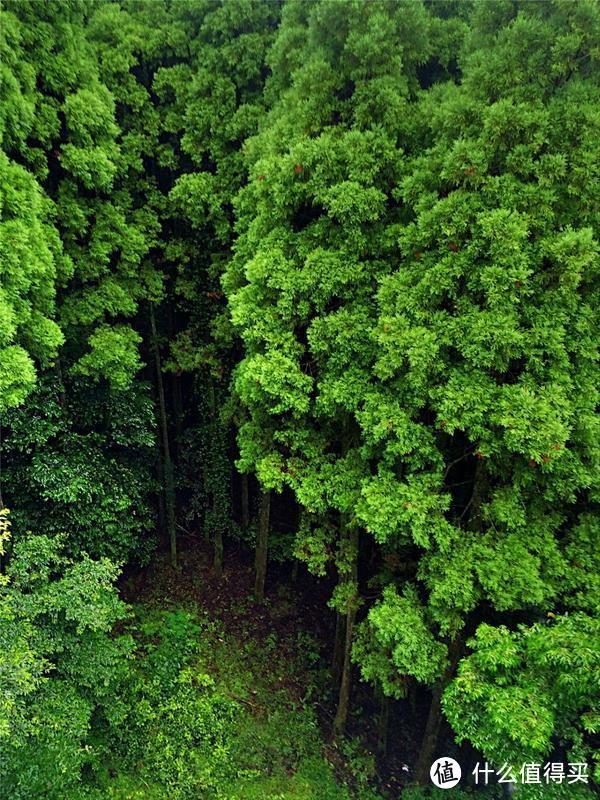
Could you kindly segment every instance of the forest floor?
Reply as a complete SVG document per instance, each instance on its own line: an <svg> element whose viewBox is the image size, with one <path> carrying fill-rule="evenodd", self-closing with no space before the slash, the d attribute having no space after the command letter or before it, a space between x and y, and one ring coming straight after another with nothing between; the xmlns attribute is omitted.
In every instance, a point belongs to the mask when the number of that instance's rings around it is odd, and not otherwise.
<svg viewBox="0 0 600 800"><path fill-rule="evenodd" d="M406 777L398 757L389 758L385 773L378 770L374 752L377 727L369 716L376 710L360 704L355 707L349 736L340 744L333 742L329 735L335 699L329 690L331 678L328 667L331 632L330 622L323 617L320 593L328 590L317 583L308 591L299 589L282 568L276 588L269 587L263 604L253 600L253 567L244 551L228 552L223 576L218 580L212 571L210 553L195 540L192 547L181 549L179 571L172 570L164 559L157 559L148 569L122 580L121 591L124 600L132 604L137 615L146 619L169 610L183 609L210 622L200 637L200 660L220 691L240 705L243 711L236 729L235 758L239 760L243 777L226 794L233 800L370 800L380 797L398 797Z"/></svg>

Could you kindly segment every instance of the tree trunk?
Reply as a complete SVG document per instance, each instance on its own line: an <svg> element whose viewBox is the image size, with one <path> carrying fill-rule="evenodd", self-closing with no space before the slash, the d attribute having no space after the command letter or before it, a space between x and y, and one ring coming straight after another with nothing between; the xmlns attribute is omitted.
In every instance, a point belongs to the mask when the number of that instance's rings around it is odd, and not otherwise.
<svg viewBox="0 0 600 800"><path fill-rule="evenodd" d="M176 464L179 460L179 450L182 438L183 406L180 372L170 372L170 383L172 403L172 421L174 429L174 434L172 442L173 456ZM169 341L174 341L176 337L175 322L172 304L167 304L167 329Z"/></svg>
<svg viewBox="0 0 600 800"><path fill-rule="evenodd" d="M163 452L163 458L164 494L165 500L167 529L169 541L171 566L177 569L177 551L174 478L170 447L163 377L154 310L154 304L150 303L150 319L156 370L157 390L159 405L160 426Z"/></svg>
<svg viewBox="0 0 600 800"><path fill-rule="evenodd" d="M254 592L256 600L261 603L264 598L264 591L267 567L269 526L270 504L270 490L263 490L261 494L259 513L259 526L255 554L255 587Z"/></svg>
<svg viewBox="0 0 600 800"><path fill-rule="evenodd" d="M439 729L441 721L441 698L444 687L440 679L434 687L427 721L424 735L415 772L415 783L419 786L426 786L429 782L429 773L434 753L436 749Z"/></svg>
<svg viewBox="0 0 600 800"><path fill-rule="evenodd" d="M217 485L217 481L221 481L222 477L219 473L218 466L219 461L222 431L219 430L219 421L217 417L217 407L214 380L209 376L208 391L208 401L210 417L209 423L211 456L210 461L211 466L209 470L212 508L213 516L213 572L217 578L221 578L223 573L223 557L224 547L223 536L224 514L222 499L223 485Z"/></svg>
<svg viewBox="0 0 600 800"><path fill-rule="evenodd" d="M377 750L380 757L385 758L388 746L388 736L390 712L390 708L391 704L390 697L382 693L380 712L378 722L378 731Z"/></svg>
<svg viewBox="0 0 600 800"><path fill-rule="evenodd" d="M339 686L343 668L346 627L346 619L344 614L337 610L336 615L335 633L331 664L333 684ZM346 540L348 533L345 525L342 521L340 528L340 545ZM348 581L348 575L338 569L338 586Z"/></svg>
<svg viewBox="0 0 600 800"><path fill-rule="evenodd" d="M247 473L241 473L241 515L242 529L245 533L248 530L250 521L249 504L249 478Z"/></svg>
<svg viewBox="0 0 600 800"><path fill-rule="evenodd" d="M424 735L415 772L414 782L419 786L428 786L430 779L430 769L437 746L439 731L442 720L442 714L441 699L444 691L454 674L459 658L462 641L462 637L458 636L449 644L449 664L444 673L434 686L433 693Z"/></svg>
<svg viewBox="0 0 600 800"><path fill-rule="evenodd" d="M345 630L341 679L337 709L333 724L333 733L335 738L341 737L345 730L348 713L351 684L352 668L351 657L354 627L357 610L356 597L349 602L345 616ZM358 570L357 566L358 554L358 530L354 528L349 533L352 563L348 580L357 585Z"/></svg>
<svg viewBox="0 0 600 800"><path fill-rule="evenodd" d="M338 685L341 677L344 653L345 633L345 616L339 612L336 612L336 620L334 644L332 656L332 675L334 683Z"/></svg>
<svg viewBox="0 0 600 800"><path fill-rule="evenodd" d="M164 475L162 449L162 445L157 442L156 453L156 474L159 486L162 488L158 493L158 523L160 534L164 542L168 541L167 525L166 520L165 496L164 489L165 484L164 479Z"/></svg>
<svg viewBox="0 0 600 800"><path fill-rule="evenodd" d="M334 737L338 738L342 736L345 730L347 719L350 695L352 666L351 661L351 655L354 625L356 613L356 609L353 605L348 611L346 615L346 631L344 645L342 675L337 708L333 726Z"/></svg>

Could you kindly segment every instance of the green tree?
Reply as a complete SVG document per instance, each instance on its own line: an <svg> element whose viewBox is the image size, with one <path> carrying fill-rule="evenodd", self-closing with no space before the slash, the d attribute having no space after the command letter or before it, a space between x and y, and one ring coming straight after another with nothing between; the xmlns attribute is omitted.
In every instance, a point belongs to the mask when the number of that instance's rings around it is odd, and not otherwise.
<svg viewBox="0 0 600 800"><path fill-rule="evenodd" d="M377 351L371 383L358 415L364 440L378 466L363 484L359 518L381 543L410 542L421 597L410 615L423 605L430 630L452 650L449 666L437 681L417 780L425 781L439 722L441 693L454 672L465 627L479 624L489 608L509 619L518 612L533 623L540 614L576 606L595 568L586 553L597 527L585 524L585 513L596 514L598 482L597 402L598 216L597 182L588 180L598 158L598 80L596 36L600 19L597 4L487 4L474 6L469 17L472 28L460 55L461 85L446 81L423 94L413 134L419 143L408 162L397 193L407 219L396 231L402 259L378 288L379 319L373 334ZM400 616L396 635L401 646L406 633ZM370 673L370 658L356 651ZM378 638L377 617L369 637Z"/></svg>
<svg viewBox="0 0 600 800"><path fill-rule="evenodd" d="M598 620L577 612L511 631L505 627L479 626L472 646L473 652L461 664L456 678L445 694L443 703L449 718L460 739L467 737L492 763L522 764L523 760L538 761L551 755L557 740L572 742L571 761L589 762L594 754L587 737L597 733L600 719L597 702L599 694L598 675L594 666L600 646Z"/></svg>
<svg viewBox="0 0 600 800"><path fill-rule="evenodd" d="M55 321L57 284L69 276L71 267L68 259L64 257L56 229L52 223L52 205L47 199L32 174L0 152L0 414L10 407L21 404L34 385L38 369L49 365L56 356L64 336Z"/></svg>
<svg viewBox="0 0 600 800"><path fill-rule="evenodd" d="M15 509L15 538L25 537L28 527L47 534L68 531L71 552L107 553L119 560L137 551L143 561L149 554L147 534L152 518L148 506L148 412L144 387L135 388L131 404L122 396L141 364L138 352L141 337L127 322L154 281L140 259L153 246L157 222L148 200L142 156L153 140L147 114L142 114L146 135L141 140L131 125L145 98L128 70L136 65L134 51L144 41L140 32L135 40L127 14L121 15L121 38L110 53L109 4L74 2L16 3L2 10L3 102L0 163L3 176L0 291L1 342L0 421L5 493ZM4 415L5 408L23 400L36 378L34 359L43 384L22 410ZM98 42L94 14L103 16L104 42ZM122 427L112 415L124 414ZM135 432L134 408L140 413Z"/></svg>
<svg viewBox="0 0 600 800"><path fill-rule="evenodd" d="M377 311L373 286L390 269L397 246L391 233L401 217L392 193L401 176L402 151L398 149L398 119L409 117L418 64L428 59L428 19L420 3L286 3L277 36L269 57L272 73L265 90L271 109L260 133L246 144L251 179L237 200L238 231L235 256L223 279L233 322L244 341L245 353L234 374L234 390L248 413L239 430L240 462L245 470L253 469L264 488L280 490L287 483L308 513L335 517L336 526L317 526L314 538L299 542L297 552L311 551L325 529L330 533L326 546L331 556L336 550L341 584L333 602L346 621L338 636L345 652L336 730L341 733L346 718L350 669L349 648L357 602L356 561L360 550L355 508L369 467L361 455L356 414L369 383L375 351L370 331ZM348 525L340 522L340 515L348 515Z"/></svg>

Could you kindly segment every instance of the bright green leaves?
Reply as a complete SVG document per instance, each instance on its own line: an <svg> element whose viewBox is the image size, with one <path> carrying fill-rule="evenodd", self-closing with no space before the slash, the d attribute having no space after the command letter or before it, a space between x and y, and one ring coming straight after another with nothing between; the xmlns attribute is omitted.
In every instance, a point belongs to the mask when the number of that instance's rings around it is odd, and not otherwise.
<svg viewBox="0 0 600 800"><path fill-rule="evenodd" d="M130 636L109 636L115 623L126 618L128 609L118 598L114 584L118 569L107 560L94 561L85 556L75 563L63 554L63 537L52 538L31 535L15 543L8 570L9 583L0 589L0 662L3 674L3 692L0 704L0 756L3 766L3 785L12 797L23 798L43 795L52 800L67 796L77 796L81 768L94 758L90 737L92 716L106 726L119 715L119 689L132 648Z"/></svg>
<svg viewBox="0 0 600 800"><path fill-rule="evenodd" d="M199 230L211 221L220 239L226 241L229 234L229 225L222 207L222 199L216 190L215 182L215 176L206 172L184 174L180 177L171 191L169 197L174 209L183 217L187 217L194 228Z"/></svg>
<svg viewBox="0 0 600 800"><path fill-rule="evenodd" d="M4 596L0 601L0 663L3 675L2 694L0 698L0 743L11 735L15 719L27 697L42 683L44 672L49 664L35 652L31 624L23 622L18 624L13 602Z"/></svg>
<svg viewBox="0 0 600 800"><path fill-rule="evenodd" d="M357 609L361 603L358 592L358 584L349 580L340 583L336 586L328 605L341 614L347 614L351 611Z"/></svg>
<svg viewBox="0 0 600 800"><path fill-rule="evenodd" d="M350 228L360 223L376 221L382 215L386 199L386 195L374 187L365 188L354 181L342 181L329 189L320 196L316 195L317 201L321 201L324 207L333 219Z"/></svg>
<svg viewBox="0 0 600 800"><path fill-rule="evenodd" d="M115 142L118 129L114 120L115 112L114 100L105 86L98 84L89 88L83 88L65 98L64 111L69 140L61 149L61 162L64 168L88 189L110 190L117 170L118 147Z"/></svg>
<svg viewBox="0 0 600 800"><path fill-rule="evenodd" d="M357 511L358 516L365 528L372 533L380 543L396 537L401 541L412 540L420 547L428 547L433 539L448 540L448 525L442 513L449 508L450 499L448 495L439 492L439 476L425 474L408 476L405 480L400 480L394 473L382 472L363 483L362 496Z"/></svg>
<svg viewBox="0 0 600 800"><path fill-rule="evenodd" d="M426 616L426 612L418 598L418 594L414 587L407 585L400 596L392 585L384 589L380 600L371 608L365 621L361 623L353 649L353 660L359 664L363 678L378 684L386 695L400 698L405 696L407 677L412 676L422 683L433 684L441 675L446 665L447 648L433 637Z"/></svg>
<svg viewBox="0 0 600 800"><path fill-rule="evenodd" d="M448 466L443 480L454 488L442 513L447 519L446 537L417 537L414 541L431 551L423 555L419 574L428 589L431 610L442 630L460 627L460 616L473 611L485 596L499 611L549 603L559 592L566 565L559 541L570 525L552 503L576 501L575 484L584 495L596 481L584 465L597 459L590 437L598 376L595 354L598 324L590 311L597 268L597 242L581 222L591 203L576 203L566 185L566 163L580 151L588 161L593 147L567 124L570 149L555 134L581 101L586 128L600 123L588 104L599 89L572 81L552 95L530 71L540 52L525 55L527 35L537 42L545 29L557 33L558 6L544 19L531 8L520 9L518 22L482 44L475 34L465 47L483 49L464 59L462 87L441 86L423 95L417 109L426 150L408 151L400 191L408 223L396 229L404 260L380 283L376 384L359 419L382 468L364 492L367 509L362 520L385 541L406 524L398 502L417 465L407 437L410 426L427 419L432 453L417 466L424 476L438 472L440 455ZM488 465L487 483L467 495L473 469L453 466L467 460ZM515 56L528 76L527 97L513 81ZM408 419L403 421L391 410L389 397L399 398ZM495 490L493 505L478 511L477 505ZM486 14L476 10L476 29ZM501 61L510 75L497 74ZM517 26L525 36L516 42Z"/></svg>
<svg viewBox="0 0 600 800"><path fill-rule="evenodd" d="M0 253L6 274L0 274L0 346L17 343L42 364L54 356L66 335L72 345L68 357L75 362L85 349L85 335L92 350L76 368L83 374L111 373L115 386L126 386L140 363L133 349L137 343L119 322L109 343L106 328L114 318L135 316L140 300L157 284L142 261L157 241L160 227L155 210L156 200L144 175L143 155L152 153L158 129L144 112L145 132L141 135L130 113L132 106L140 113L140 100L151 99L129 69L138 64L139 54L133 52L144 40L132 17L123 11L118 34L110 26L99 39L97 25L87 29L88 14L83 5L53 4L42 10L23 3L4 14L8 40L22 57L6 59L6 84L15 118L7 114L4 148L10 157L30 165L40 181L40 188L26 171L2 158L3 219L0 234ZM119 38L126 64L103 61L110 36ZM53 322L56 284L68 283L60 298L60 328ZM10 333L12 315L5 304L12 305L19 319L19 331ZM114 22L107 6L97 12ZM22 383L30 382L30 370L23 369ZM106 357L106 347L113 345L113 356ZM27 389L18 390L15 399L24 397ZM114 83L120 104L115 104ZM8 353L3 370L8 370Z"/></svg>
<svg viewBox="0 0 600 800"><path fill-rule="evenodd" d="M300 414L308 410L311 379L300 371L294 361L275 351L263 355L257 354L240 365L236 373L235 380L236 391L249 403L256 403L270 413L279 414L289 411Z"/></svg>
<svg viewBox="0 0 600 800"><path fill-rule="evenodd" d="M549 470L553 461L560 458L570 433L572 409L565 391L560 385L542 385L536 387L516 384L512 386L505 386L499 391L494 410L490 409L490 419L503 427L504 431L503 437L505 445L510 452L523 455L537 465L543 465Z"/></svg>
<svg viewBox="0 0 600 800"><path fill-rule="evenodd" d="M96 378L103 377L117 389L124 389L130 385L134 375L142 366L138 351L138 346L141 342L141 337L129 326L122 325L112 326L105 325L98 328L89 338L90 351L83 356L74 368L74 372Z"/></svg>
<svg viewBox="0 0 600 800"><path fill-rule="evenodd" d="M35 384L36 372L33 362L27 352L22 348L16 345L0 348L0 411L4 411L10 407L22 404Z"/></svg>
<svg viewBox="0 0 600 800"><path fill-rule="evenodd" d="M13 340L17 329L16 322L16 316L14 308L9 302L4 291L0 288L0 344L5 345Z"/></svg>
<svg viewBox="0 0 600 800"><path fill-rule="evenodd" d="M388 395L374 393L363 395L361 406L356 414L365 444L374 449L382 445L379 455L381 462L392 468L400 458L411 471L432 463L442 464L436 444L434 432L427 426L414 421L409 413L399 400L396 392L391 389Z"/></svg>
<svg viewBox="0 0 600 800"><path fill-rule="evenodd" d="M585 610L595 614L600 607L600 521L595 513L587 512L582 514L567 536L564 548L565 558L568 565L564 575L562 589L565 595L567 605L572 608Z"/></svg>
<svg viewBox="0 0 600 800"><path fill-rule="evenodd" d="M525 758L538 759L550 754L553 734L572 736L572 726L579 717L588 721L599 691L598 674L594 667L600 645L598 622L580 613L536 624L529 628L522 626L514 633L503 627L480 626L475 637L470 643L474 652L461 663L457 676L445 693L443 701L445 711L460 739L467 738L495 764L520 762Z"/></svg>
<svg viewBox="0 0 600 800"><path fill-rule="evenodd" d="M19 601L19 607L30 618L45 617L56 622L63 620L74 624L76 633L81 634L84 630L109 632L115 620L124 616L125 605L115 595L113 584L120 570L106 559L95 561L85 556L80 561L73 563L64 556L64 536L52 539L42 536L29 536L16 545L16 556L12 562L9 573L10 585L24 595ZM58 582L51 580L61 568L65 572Z"/></svg>
<svg viewBox="0 0 600 800"><path fill-rule="evenodd" d="M33 94L35 79L33 71L24 57L22 35L18 21L12 13L2 8L0 12L0 141L4 146L13 147L21 145L31 129L35 108Z"/></svg>
<svg viewBox="0 0 600 800"><path fill-rule="evenodd" d="M473 369L457 367L449 376L446 384L439 387L429 388L434 402L439 427L451 435L458 429L466 432L470 440L476 442L487 435L490 410L494 408L498 389L494 381L483 372Z"/></svg>
<svg viewBox="0 0 600 800"><path fill-rule="evenodd" d="M55 312L55 294L57 282L64 277L69 265L62 255L56 232L50 225L50 206L32 175L0 153L0 411L23 402L35 380L34 358L45 365L53 359L63 340L62 333L52 318Z"/></svg>
<svg viewBox="0 0 600 800"><path fill-rule="evenodd" d="M348 491L337 497L327 470L335 472L332 450L344 446L341 419L358 411L369 384L370 366L376 347L372 334L375 306L373 292L380 275L388 272L390 240L385 227L396 211L388 211L390 184L399 179L402 157L395 135L377 121L386 112L379 101L384 95L392 108L395 98L402 105L408 92L401 53L411 51L407 71L426 56L427 21L421 5L396 7L386 3L340 5L324 2L306 9L289 2L270 55L274 68L266 93L272 105L262 130L247 142L246 153L251 180L237 197L238 229L236 252L223 281L234 326L245 344L245 357L236 372L235 388L241 401L260 426L269 425L273 436L261 436L257 445L281 452L295 440L295 453L283 455L289 469L285 479L311 511L322 511L329 503L352 514L365 466L358 470L352 500ZM318 435L316 425L330 425L329 429ZM376 105L379 109L369 123L366 118Z"/></svg>
<svg viewBox="0 0 600 800"><path fill-rule="evenodd" d="M580 284L587 284L592 286L600 270L599 251L598 241L594 237L594 231L589 228L581 228L575 229L569 226L562 230L557 232L545 241L545 254L550 260L551 266L548 276L552 282L558 284L557 288L563 302L572 301L574 293L578 291Z"/></svg>
<svg viewBox="0 0 600 800"><path fill-rule="evenodd" d="M304 511L300 520L294 547L294 553L295 557L306 563L310 572L318 576L326 576L326 568L333 556L332 549L337 533L334 527L323 517Z"/></svg>

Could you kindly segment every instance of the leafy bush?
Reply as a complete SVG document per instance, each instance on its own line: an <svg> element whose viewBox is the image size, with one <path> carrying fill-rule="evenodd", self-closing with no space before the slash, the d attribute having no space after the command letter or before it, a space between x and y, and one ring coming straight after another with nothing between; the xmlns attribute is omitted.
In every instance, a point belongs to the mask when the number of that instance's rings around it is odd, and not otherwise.
<svg viewBox="0 0 600 800"><path fill-rule="evenodd" d="M143 615L136 628L136 658L127 688L128 716L111 743L113 753L119 753L119 768L143 775L145 780L158 782L171 800L185 800L216 789L231 771L229 753L232 724L236 716L236 703L215 689L214 681L197 662L202 627L189 612L181 609Z"/></svg>
<svg viewBox="0 0 600 800"><path fill-rule="evenodd" d="M130 635L111 636L112 627L127 616L127 607L118 597L114 585L118 570L108 559L94 560L85 555L76 561L65 555L64 538L30 535L27 539L16 543L7 570L7 582L0 585L0 673L2 677L2 698L0 702L0 745L1 783L11 800L61 800L80 797L83 769L93 765L99 754L93 743L94 730L119 726L126 712L120 689L126 677L133 644Z"/></svg>

